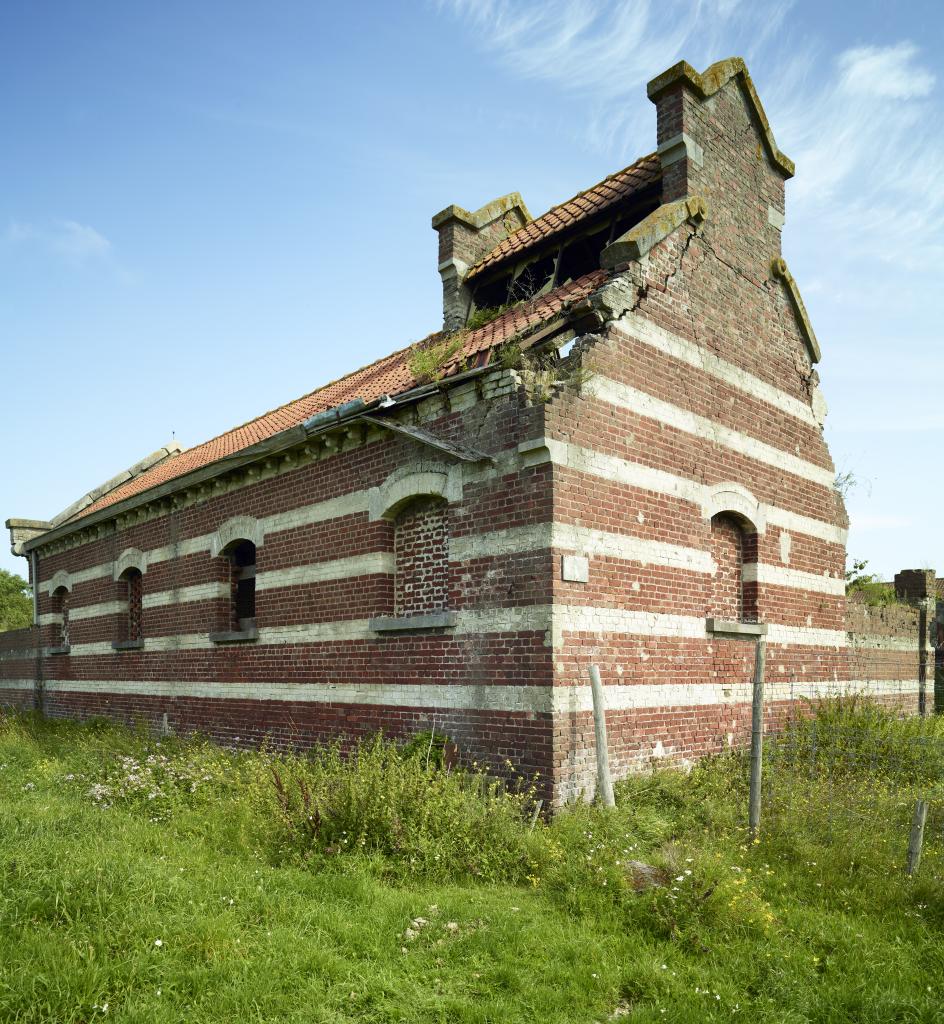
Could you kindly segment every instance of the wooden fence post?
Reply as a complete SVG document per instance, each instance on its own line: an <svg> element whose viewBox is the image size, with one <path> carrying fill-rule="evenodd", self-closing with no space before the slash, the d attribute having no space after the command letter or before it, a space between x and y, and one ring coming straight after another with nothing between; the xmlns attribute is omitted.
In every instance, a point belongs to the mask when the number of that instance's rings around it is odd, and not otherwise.
<svg viewBox="0 0 944 1024"><path fill-rule="evenodd" d="M907 873L910 877L917 872L920 862L925 825L928 811L928 801L919 799L916 803L912 823L908 850Z"/></svg>
<svg viewBox="0 0 944 1024"><path fill-rule="evenodd" d="M598 782L598 792L604 807L615 807L615 800L609 766L607 732L606 728L604 695L599 670L596 665L591 665L589 670L591 681L595 735Z"/></svg>
<svg viewBox="0 0 944 1024"><path fill-rule="evenodd" d="M760 823L763 752L763 711L766 650L765 637L759 636L756 642L755 655L755 667L753 683L749 806L749 832L752 839L758 835Z"/></svg>

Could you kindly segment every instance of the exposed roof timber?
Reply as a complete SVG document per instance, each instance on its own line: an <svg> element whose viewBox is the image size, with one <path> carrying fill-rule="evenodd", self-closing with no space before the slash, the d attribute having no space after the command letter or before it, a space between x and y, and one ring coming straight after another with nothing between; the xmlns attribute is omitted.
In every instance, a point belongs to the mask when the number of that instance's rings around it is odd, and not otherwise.
<svg viewBox="0 0 944 1024"><path fill-rule="evenodd" d="M782 257L776 257L771 264L771 271L772 277L782 281L789 297L809 352L811 363L818 363L821 358L821 350L811 324L796 282L785 261Z"/></svg>
<svg viewBox="0 0 944 1024"><path fill-rule="evenodd" d="M568 200L553 207L510 235L476 263L468 273L467 279L471 280L490 268L551 238L558 236L572 226L594 215L599 214L657 183L661 176L661 162L656 154L650 154L641 158L631 165L611 175Z"/></svg>
<svg viewBox="0 0 944 1024"><path fill-rule="evenodd" d="M687 61L681 61L649 82L647 88L648 97L654 102L668 89L680 82L694 91L700 98L705 99L715 94L732 79L737 79L747 98L760 124L762 134L769 157L787 179L795 174L795 163L777 147L768 119L743 59L739 57L732 57L713 64L700 75Z"/></svg>
<svg viewBox="0 0 944 1024"><path fill-rule="evenodd" d="M629 197L627 203L615 203L605 209L556 232L537 242L533 243L533 247L513 252L476 272L471 287L489 286L507 276L515 277L537 260L555 253L559 256L564 249L594 234L606 225L614 226L619 219L637 214L652 204L655 185L647 185Z"/></svg>
<svg viewBox="0 0 944 1024"><path fill-rule="evenodd" d="M400 423L372 415L365 415L359 418L364 422L375 425L387 430L407 437L422 444L463 461L473 463L485 461L494 462L494 457L473 447L446 440L437 436L431 432L415 426Z"/></svg>

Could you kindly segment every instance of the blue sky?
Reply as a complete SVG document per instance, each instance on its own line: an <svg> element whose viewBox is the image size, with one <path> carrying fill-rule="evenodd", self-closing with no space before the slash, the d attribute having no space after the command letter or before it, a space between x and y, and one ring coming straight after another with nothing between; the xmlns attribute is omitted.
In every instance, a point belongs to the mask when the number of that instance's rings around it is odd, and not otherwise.
<svg viewBox="0 0 944 1024"><path fill-rule="evenodd" d="M748 62L781 149L797 162L797 176L788 185L784 248L823 347L820 375L830 408L827 433L838 469L852 473L850 553L886 577L901 567L944 567L944 541L935 529L944 508L944 477L936 467L944 435L941 275L944 248L943 11L935 2L830 3L709 0L699 3L460 0L426 3L69 2L4 0L0 12L0 343L3 378L0 516L50 517L89 489L172 438L189 447L428 333L440 324L440 292L430 215L453 201L469 208L516 189L536 214L654 148L655 110L645 97L645 81L683 57L700 69L723 56L742 55ZM0 566L26 573L3 543Z"/></svg>

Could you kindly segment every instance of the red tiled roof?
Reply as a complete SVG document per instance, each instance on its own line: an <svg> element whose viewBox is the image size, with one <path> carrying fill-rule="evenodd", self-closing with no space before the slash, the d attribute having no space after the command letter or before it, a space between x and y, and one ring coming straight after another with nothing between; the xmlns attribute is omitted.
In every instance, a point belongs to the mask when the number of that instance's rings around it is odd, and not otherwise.
<svg viewBox="0 0 944 1024"><path fill-rule="evenodd" d="M355 372L160 463L116 488L79 512L73 521L215 462L224 457L243 450L307 419L313 415L357 398L369 403L389 394L398 395L420 384L409 367L411 353L419 346L435 344L444 337L440 332L387 356ZM597 270L559 287L546 295L509 310L495 320L467 334L462 347L444 369L447 376L467 364L484 365L488 360L483 354L531 328L551 319L567 307L589 295L608 276L604 270Z"/></svg>
<svg viewBox="0 0 944 1024"><path fill-rule="evenodd" d="M564 231L578 222L603 211L657 181L661 174L661 165L657 154L650 154L567 201L554 207L512 234L485 256L472 268L467 276L471 278L492 266L540 241L544 241Z"/></svg>

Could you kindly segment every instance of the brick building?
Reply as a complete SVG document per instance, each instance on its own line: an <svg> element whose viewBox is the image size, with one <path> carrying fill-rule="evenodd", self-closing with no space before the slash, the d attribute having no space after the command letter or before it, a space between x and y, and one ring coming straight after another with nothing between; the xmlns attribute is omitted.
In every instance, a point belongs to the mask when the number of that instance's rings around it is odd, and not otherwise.
<svg viewBox="0 0 944 1024"><path fill-rule="evenodd" d="M15 552L28 558L39 604L32 638L7 636L0 651L0 698L60 716L110 715L242 742L268 737L301 744L376 731L399 735L432 727L455 738L464 756L540 774L556 803L593 785L593 732L587 665L599 663L606 686L612 762L619 775L657 755L685 759L739 740L748 726L754 636L766 629L768 679L834 680L845 640L844 568L846 521L821 427L825 411L814 366L821 354L795 283L781 255L785 184L795 167L778 148L744 62L731 58L700 73L681 62L648 84L657 120L656 151L534 220L516 192L472 212L454 205L436 215L445 330L193 449L166 447L47 522L9 519Z"/></svg>

